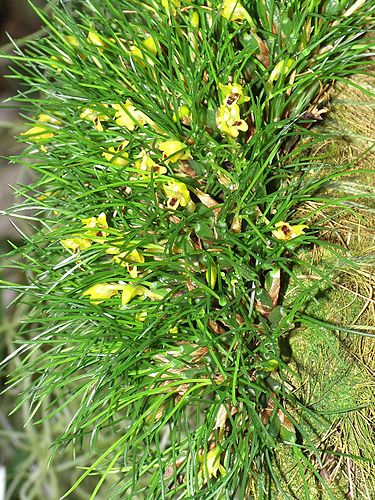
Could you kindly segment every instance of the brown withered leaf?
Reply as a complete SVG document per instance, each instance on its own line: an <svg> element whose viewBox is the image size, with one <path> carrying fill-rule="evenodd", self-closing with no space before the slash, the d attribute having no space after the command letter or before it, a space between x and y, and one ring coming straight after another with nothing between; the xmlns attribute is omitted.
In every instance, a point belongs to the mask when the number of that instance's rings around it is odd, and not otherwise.
<svg viewBox="0 0 375 500"><path fill-rule="evenodd" d="M209 208L216 207L220 204L219 203L207 193L205 193L199 189L194 189L194 193L203 204L204 205ZM214 212L216 218L217 218L221 210L221 208L216 208L212 211Z"/></svg>
<svg viewBox="0 0 375 500"><path fill-rule="evenodd" d="M213 429L223 429L225 426L226 421L228 417L228 409L229 411L232 416L237 413L238 410L237 407L228 404L228 405L221 404L220 408L219 409Z"/></svg>
<svg viewBox="0 0 375 500"><path fill-rule="evenodd" d="M192 178L196 178L197 176L197 174L195 170L190 166L188 162L184 161L182 161L178 170L179 170L179 173L185 176L187 176Z"/></svg>
<svg viewBox="0 0 375 500"><path fill-rule="evenodd" d="M201 362L203 357L208 353L208 348L206 347L202 347L192 352L190 356L191 356L191 359L192 363L199 363Z"/></svg>
<svg viewBox="0 0 375 500"><path fill-rule="evenodd" d="M275 405L274 401L270 398L267 403L267 407L262 410L260 414L261 419L263 424L265 425L269 422L270 418L274 411Z"/></svg>
<svg viewBox="0 0 375 500"><path fill-rule="evenodd" d="M268 47L264 41L259 37L258 38L258 44L260 52L261 53L257 56L256 56L259 61L267 68L269 67L270 63L270 52Z"/></svg>
<svg viewBox="0 0 375 500"><path fill-rule="evenodd" d="M242 229L242 218L235 214L230 228L232 232L236 233L240 233Z"/></svg>
<svg viewBox="0 0 375 500"><path fill-rule="evenodd" d="M166 407L165 403L158 408L158 409L154 417L154 421L155 423L159 421L162 417L164 413Z"/></svg>
<svg viewBox="0 0 375 500"><path fill-rule="evenodd" d="M218 385L222 384L224 381L225 380L222 374L218 374L220 375L217 375L213 377L213 381Z"/></svg>
<svg viewBox="0 0 375 500"><path fill-rule="evenodd" d="M211 330L215 333L219 335L220 335L226 332L225 328L223 327L218 323L212 320L208 320L208 325Z"/></svg>
<svg viewBox="0 0 375 500"><path fill-rule="evenodd" d="M295 432L295 430L294 426L284 412L280 409L278 409L277 414L280 421L281 425L285 428L290 432Z"/></svg>
<svg viewBox="0 0 375 500"><path fill-rule="evenodd" d="M196 189L195 192L196 195L203 204L209 208L214 207L219 205L220 204L209 195L210 194L205 193L199 189Z"/></svg>
<svg viewBox="0 0 375 500"><path fill-rule="evenodd" d="M241 315L237 313L236 316L236 320L239 325L240 325L244 324L245 320L244 319Z"/></svg>
<svg viewBox="0 0 375 500"><path fill-rule="evenodd" d="M279 268L278 270L273 272L271 285L267 288L267 291L272 301L273 308L277 306L279 297L281 281L281 272Z"/></svg>
<svg viewBox="0 0 375 500"><path fill-rule="evenodd" d="M266 306L259 302L257 302L256 301L255 306L256 311L266 318L268 318L269 314L270 314L271 310L268 306Z"/></svg>

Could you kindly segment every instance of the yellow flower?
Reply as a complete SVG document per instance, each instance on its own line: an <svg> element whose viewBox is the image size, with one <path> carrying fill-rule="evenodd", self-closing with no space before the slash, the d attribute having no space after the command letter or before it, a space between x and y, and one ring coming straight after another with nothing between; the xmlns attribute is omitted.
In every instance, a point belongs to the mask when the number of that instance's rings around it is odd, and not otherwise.
<svg viewBox="0 0 375 500"><path fill-rule="evenodd" d="M123 267L126 267L130 275L134 279L138 277L138 269L136 263L144 263L145 261L144 256L137 251L139 250L134 249L128 252L121 252L115 255L112 259L113 261Z"/></svg>
<svg viewBox="0 0 375 500"><path fill-rule="evenodd" d="M306 225L295 225L293 226L286 222L282 221L275 224L276 230L272 231L274 237L280 240L289 240L297 237L303 234L305 229L309 227Z"/></svg>
<svg viewBox="0 0 375 500"><path fill-rule="evenodd" d="M252 25L254 24L253 20L245 8L241 4L238 0L224 0L222 6L221 15L226 19L233 21L239 21L246 20Z"/></svg>
<svg viewBox="0 0 375 500"><path fill-rule="evenodd" d="M25 132L20 134L27 137L32 141L37 142L42 141L46 141L54 137L55 133L48 128L44 126L33 126Z"/></svg>
<svg viewBox="0 0 375 500"><path fill-rule="evenodd" d="M90 302L94 304L98 304L104 301L109 299L117 294L120 290L124 290L126 286L125 285L106 283L100 283L94 285L85 291L82 295L90 297Z"/></svg>
<svg viewBox="0 0 375 500"><path fill-rule="evenodd" d="M88 239L83 238L76 236L78 237L74 237L59 241L64 247L65 248L72 251L73 253L77 253L81 251L81 250L85 250L91 246L91 241Z"/></svg>
<svg viewBox="0 0 375 500"><path fill-rule="evenodd" d="M147 290L144 286L138 285L137 286L129 284L124 286L122 293L122 305L124 306L128 304L134 297L139 296L145 296Z"/></svg>
<svg viewBox="0 0 375 500"><path fill-rule="evenodd" d="M55 117L46 113L41 113L38 117L38 121L41 122L48 124L56 125L57 126L61 125L61 121L59 120Z"/></svg>
<svg viewBox="0 0 375 500"><path fill-rule="evenodd" d="M161 3L163 7L168 11L166 12L172 12L172 15L176 15L177 9L176 11L176 7L179 8L180 8L180 4L181 5L179 0L161 0Z"/></svg>
<svg viewBox="0 0 375 500"><path fill-rule="evenodd" d="M169 183L163 186L164 191L168 198L167 203L167 207L174 210L180 205L184 207L188 205L191 201L190 194L185 184L179 181L171 180Z"/></svg>
<svg viewBox="0 0 375 500"><path fill-rule="evenodd" d="M218 129L234 138L238 137L240 131L247 131L248 127L247 123L241 119L239 106L236 104L232 104L231 106L223 105L219 108L216 118L216 124Z"/></svg>
<svg viewBox="0 0 375 500"><path fill-rule="evenodd" d="M88 41L93 45L97 47L104 48L106 45L99 35L99 34L93 31L89 31L87 38Z"/></svg>
<svg viewBox="0 0 375 500"><path fill-rule="evenodd" d="M155 174L165 174L167 171L166 167L158 165L149 155L148 153L144 152L143 151L140 155L139 159L135 161L135 167L140 170L144 172L150 173L152 172Z"/></svg>
<svg viewBox="0 0 375 500"><path fill-rule="evenodd" d="M150 122L150 119L142 112L136 109L133 105L130 100L126 100L125 104L112 104L112 107L116 110L115 119L116 123L120 126L125 126L129 131L133 131L137 126L144 126L145 124Z"/></svg>
<svg viewBox="0 0 375 500"><path fill-rule="evenodd" d="M71 46L75 48L77 48L81 45L80 44L78 40L75 36L71 35L67 35L65 36L64 37L65 41Z"/></svg>
<svg viewBox="0 0 375 500"><path fill-rule="evenodd" d="M34 142L47 141L55 136L55 132L47 125L52 125L56 126L61 125L61 121L54 117L45 113L41 113L36 120L41 124L36 124L26 131L20 134L23 136L27 136L30 140Z"/></svg>
<svg viewBox="0 0 375 500"><path fill-rule="evenodd" d="M237 84L230 84L226 85L219 83L219 88L223 97L223 104L227 106L231 106L234 104L242 104L249 101L251 99L247 96L244 96L243 89L241 85Z"/></svg>
<svg viewBox="0 0 375 500"><path fill-rule="evenodd" d="M127 159L130 155L125 151L123 151L125 147L130 143L126 140L121 142L119 146L115 148L115 147L111 146L107 152L103 152L102 155L106 160L114 165L119 166L125 166L129 163Z"/></svg>
<svg viewBox="0 0 375 500"><path fill-rule="evenodd" d="M157 44L152 36L147 36L143 41L142 43L149 52L155 56L156 56L158 51L158 47Z"/></svg>
<svg viewBox="0 0 375 500"><path fill-rule="evenodd" d="M116 255L120 254L120 247L125 243L122 241L116 241L116 246L113 246L106 249L106 253L112 255Z"/></svg>
<svg viewBox="0 0 375 500"><path fill-rule="evenodd" d="M192 10L194 11L191 11L190 18L191 25L194 29L198 29L200 21L199 14L196 10Z"/></svg>
<svg viewBox="0 0 375 500"><path fill-rule="evenodd" d="M158 144L158 149L163 152L163 158L166 164L170 163L174 163L180 160L184 160L191 159L191 155L190 150L185 144L179 141L175 140L168 140Z"/></svg>
<svg viewBox="0 0 375 500"><path fill-rule="evenodd" d="M80 118L88 121L92 121L93 122L96 129L97 130L101 132L103 131L103 127L101 123L103 121L107 121L111 118L109 116L102 112L97 111L91 108L85 108L80 114Z"/></svg>
<svg viewBox="0 0 375 500"><path fill-rule="evenodd" d="M125 306L136 296L146 297L152 300L161 300L164 296L164 294L155 292L141 285L136 285L128 284L124 286L122 294L122 305Z"/></svg>
<svg viewBox="0 0 375 500"><path fill-rule="evenodd" d="M143 263L146 261L145 260L142 254L139 253L137 249L134 249L128 252L125 252L124 258L129 262L138 263Z"/></svg>
<svg viewBox="0 0 375 500"><path fill-rule="evenodd" d="M130 48L129 53L134 59L138 59L138 61L144 68L146 65L144 61L146 61L150 66L154 66L154 62L152 58L147 54L148 52L155 56L156 56L158 49L156 44L153 38L149 36L142 41L143 49L133 44ZM144 49L146 49L145 51L144 53Z"/></svg>
<svg viewBox="0 0 375 500"><path fill-rule="evenodd" d="M225 468L221 465L220 460L220 456L222 452L221 448L218 446L211 448L206 455L203 454L199 455L199 460L202 464L200 472L201 477L205 483L213 477L216 478L219 471L221 475L224 475L226 472Z"/></svg>
<svg viewBox="0 0 375 500"><path fill-rule="evenodd" d="M109 247L106 251L107 254L114 255L112 261L121 266L126 267L129 273L132 278L138 278L138 270L136 264L145 262L144 256L136 249L131 250L127 251L121 251L119 247L123 245L124 241L119 241L117 246Z"/></svg>
<svg viewBox="0 0 375 500"><path fill-rule="evenodd" d="M89 230L85 233L91 240L96 241L100 243L104 243L104 238L106 238L108 233L101 230L110 228L109 227L106 219L106 215L103 211L98 217L92 217L84 219L81 221L85 228L89 228ZM95 238L100 237L97 239Z"/></svg>

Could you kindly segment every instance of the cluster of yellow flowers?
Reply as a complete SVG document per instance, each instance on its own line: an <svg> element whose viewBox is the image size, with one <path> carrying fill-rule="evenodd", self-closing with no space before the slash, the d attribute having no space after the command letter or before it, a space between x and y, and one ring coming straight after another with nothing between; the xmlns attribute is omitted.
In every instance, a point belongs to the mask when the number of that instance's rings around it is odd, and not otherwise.
<svg viewBox="0 0 375 500"><path fill-rule="evenodd" d="M131 166L139 172L140 178L157 177L167 198L165 206L172 211L184 206L189 210L194 210L195 205L192 199L187 185L181 181L166 177L169 165L173 165L180 161L192 159L189 147L179 140L170 139L159 141L156 146L160 153L158 159L151 150L143 149L137 153L133 162L126 148L129 144L129 140L123 140L116 145L109 146L101 154L105 161L118 167ZM116 125L132 132L139 128L150 127L157 133L164 134L147 114L137 108L129 98L125 102L115 103L105 103L80 109L79 119L91 122L96 131L104 133L104 122L114 121ZM236 139L240 132L248 131L248 125L240 116L240 106L251 99L244 95L243 87L237 83L230 83L226 85L219 83L220 105L216 115L216 125L222 133ZM98 304L115 296L121 292L121 302L124 307L135 297L159 300L164 296L142 285L119 282L120 283L97 283L82 293L94 304ZM87 250L94 243L107 244L109 231L116 234L115 230L109 228L104 211L96 217L82 219L82 232L60 241L63 246L74 254ZM139 279L139 269L145 262L144 249L138 250L135 240L127 249L124 240L119 239L114 243L112 238L111 245L105 250L115 263L126 269L132 279ZM38 116L34 125L23 134L31 141L40 145L42 151L47 152L44 144L52 139L62 124L61 118L47 113L43 113ZM160 47L151 36L147 36L140 45L132 44L128 51L129 57L141 65L154 66L154 61ZM221 15L231 21L251 21L250 16L238 1L226 0L222 4ZM279 240L288 240L304 234L305 225L291 226L288 222L281 221L275 225L272 235ZM213 448L207 455L207 463L202 469L202 475L205 480L216 475L218 470L222 473L219 448ZM99 54L105 50L112 41L104 41L98 33L90 30L86 40L97 49ZM180 120L186 125L191 125L191 110L183 103L173 117L174 121ZM270 77L271 82L278 78L280 72L289 70L292 61L288 61L279 63ZM211 266L206 272L206 280L210 287L214 289L217 278L217 269ZM162 0L163 7L174 10L180 7L178 0ZM80 44L74 36L65 36L66 42L71 48L78 50ZM70 64L72 60L67 56L62 56L65 63ZM100 61L94 56L94 63L100 66Z"/></svg>
<svg viewBox="0 0 375 500"><path fill-rule="evenodd" d="M102 230L109 229L105 213L101 213L98 217L93 217L82 219L83 229L82 234L73 236L67 239L61 240L61 244L67 249L75 253L88 249L92 244L93 242L104 243L108 233Z"/></svg>
<svg viewBox="0 0 375 500"><path fill-rule="evenodd" d="M248 131L248 124L241 118L239 105L251 100L249 97L244 96L242 86L238 84L231 84L225 85L219 84L220 93L222 94L222 103L218 110L216 117L216 124L219 130L228 135L234 138L238 137L240 131Z"/></svg>
<svg viewBox="0 0 375 500"><path fill-rule="evenodd" d="M89 296L90 300L93 304L98 304L113 297L122 291L122 305L124 306L136 296L146 297L152 300L158 300L162 299L164 295L159 291L157 292L144 286L121 283L97 283L84 292L82 296ZM106 244L110 228L108 225L105 213L101 213L98 217L93 217L82 219L83 228L81 234L73 236L67 239L61 240L61 244L67 249L76 254L89 248L95 242L102 244ZM123 251L119 250L124 244L124 240L117 240L115 246L111 246L106 249L106 254L113 255L112 260L121 266L127 268L130 276L134 279L138 277L137 264L145 262L144 255L135 248ZM148 245L149 249L151 253L159 252L164 248L156 245ZM132 245L138 243L133 240Z"/></svg>
<svg viewBox="0 0 375 500"><path fill-rule="evenodd" d="M138 296L151 299L152 300L160 300L163 298L163 294L152 291L151 289L141 285L137 285L121 283L98 283L87 289L82 295L89 297L91 303L98 304L115 296L121 291L121 302L124 307L134 298Z"/></svg>
<svg viewBox="0 0 375 500"><path fill-rule="evenodd" d="M192 158L190 150L183 142L175 140L158 141L157 148L161 153L165 165L158 164L152 156L150 151L142 150L138 155L133 165L141 174L145 178L151 174L155 176L165 175L167 171L166 166L182 160L187 160ZM152 124L151 120L141 111L137 110L129 99L123 104L112 104L111 107L116 111L114 118L118 125L132 132L136 127L143 126L147 123ZM48 114L41 114L38 118L38 123L23 134L33 142L40 143L52 139L55 134L54 128L61 125L61 121ZM193 206L188 188L183 182L171 179L164 186L164 193L168 196L167 205L169 209L176 210L179 206L191 208ZM115 166L123 167L130 164L129 153L125 150L130 141L124 140L117 146L110 146L107 150L102 152L103 159ZM100 132L104 131L102 122L111 120L110 115L92 108L85 108L80 114L81 119L93 122L94 128ZM88 241L86 238L84 243L79 241L77 248L89 247ZM42 145L43 151L47 150ZM104 106L109 108L109 104Z"/></svg>

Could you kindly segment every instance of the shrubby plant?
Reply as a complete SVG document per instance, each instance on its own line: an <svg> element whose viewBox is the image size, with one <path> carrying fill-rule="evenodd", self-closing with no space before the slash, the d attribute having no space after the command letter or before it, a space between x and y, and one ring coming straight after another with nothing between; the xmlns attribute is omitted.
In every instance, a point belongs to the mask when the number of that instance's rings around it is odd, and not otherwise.
<svg viewBox="0 0 375 500"><path fill-rule="evenodd" d="M323 497L335 498L318 466L324 450L318 449L306 429L306 421L313 427L322 418L295 393L292 383L296 376L285 352L289 337L307 328L359 333L349 325L332 324L312 314L311 305L323 289L334 287L335 277L350 258L335 244L320 236L325 223L316 209L300 210L314 202L340 208L350 198L322 195L324 186L348 172L348 165L331 167L314 153L327 138L315 124L323 118L333 82L366 71L371 40L367 35L375 3L362 1L294 0L278 1L78 0L48 4L47 11L37 10L45 26L45 35L29 43L23 52L16 48L14 76L25 83L15 100L20 102L31 126L20 136L28 145L23 157L37 174L34 184L19 189L25 200L12 211L21 218L25 210L33 231L15 251L29 278L27 285L15 287L31 310L22 327L22 364L11 378L12 385L31 375L32 382L18 403L28 402L35 413L45 398L49 403L45 418L52 418L73 403L77 410L55 445L55 450L71 442L77 450L92 449L92 462L66 494L70 494L89 474L99 477L91 498L99 496L102 485L111 474L118 473L119 481L112 489L111 498L309 498L312 484ZM309 257L314 246L331 253L339 262L331 270L318 265ZM111 429L114 441L104 449L97 449L97 437ZM280 454L286 457L287 465L280 463Z"/></svg>

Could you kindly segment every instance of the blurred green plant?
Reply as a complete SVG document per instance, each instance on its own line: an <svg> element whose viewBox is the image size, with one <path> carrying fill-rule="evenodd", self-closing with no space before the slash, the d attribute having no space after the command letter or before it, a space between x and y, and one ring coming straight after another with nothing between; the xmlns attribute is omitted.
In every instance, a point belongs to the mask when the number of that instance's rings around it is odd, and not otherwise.
<svg viewBox="0 0 375 500"><path fill-rule="evenodd" d="M335 290L342 270L361 271L361 264L336 242L322 236L331 228L324 212L351 213L358 221L363 217L351 207L359 195L330 193L328 187L353 174L355 166L329 163L325 154L316 153L333 135L312 127L325 113L332 83L367 70L372 40L367 36L375 3L359 1L219 2L95 0L50 6L51 17L38 10L49 34L9 57L23 70L13 69L13 76L26 84L15 100L32 115L30 128L22 135L29 146L21 159L40 174L35 184L18 188L25 201L13 208L11 215L28 220L34 231L13 254L23 257L16 264L30 278L25 285L12 285L30 311L21 323L22 344L16 352L20 364L10 377L10 388L24 384L18 407L28 408L30 419L45 424L68 411L72 416L65 430L54 440L54 451L66 445L93 450L93 461L64 495L74 494L88 476L100 477L90 493L93 499L109 479L111 489L104 498L268 498L310 498L310 491L336 499L324 465L332 450L322 438L326 409L313 404L294 383L301 378L287 354L289 338L309 337L305 354L323 337L331 353L332 336L372 335L360 328L318 315L319 297ZM371 460L346 450L333 452L343 460ZM313 247L330 256L324 266L311 257ZM98 440L103 433L113 438L106 447Z"/></svg>

